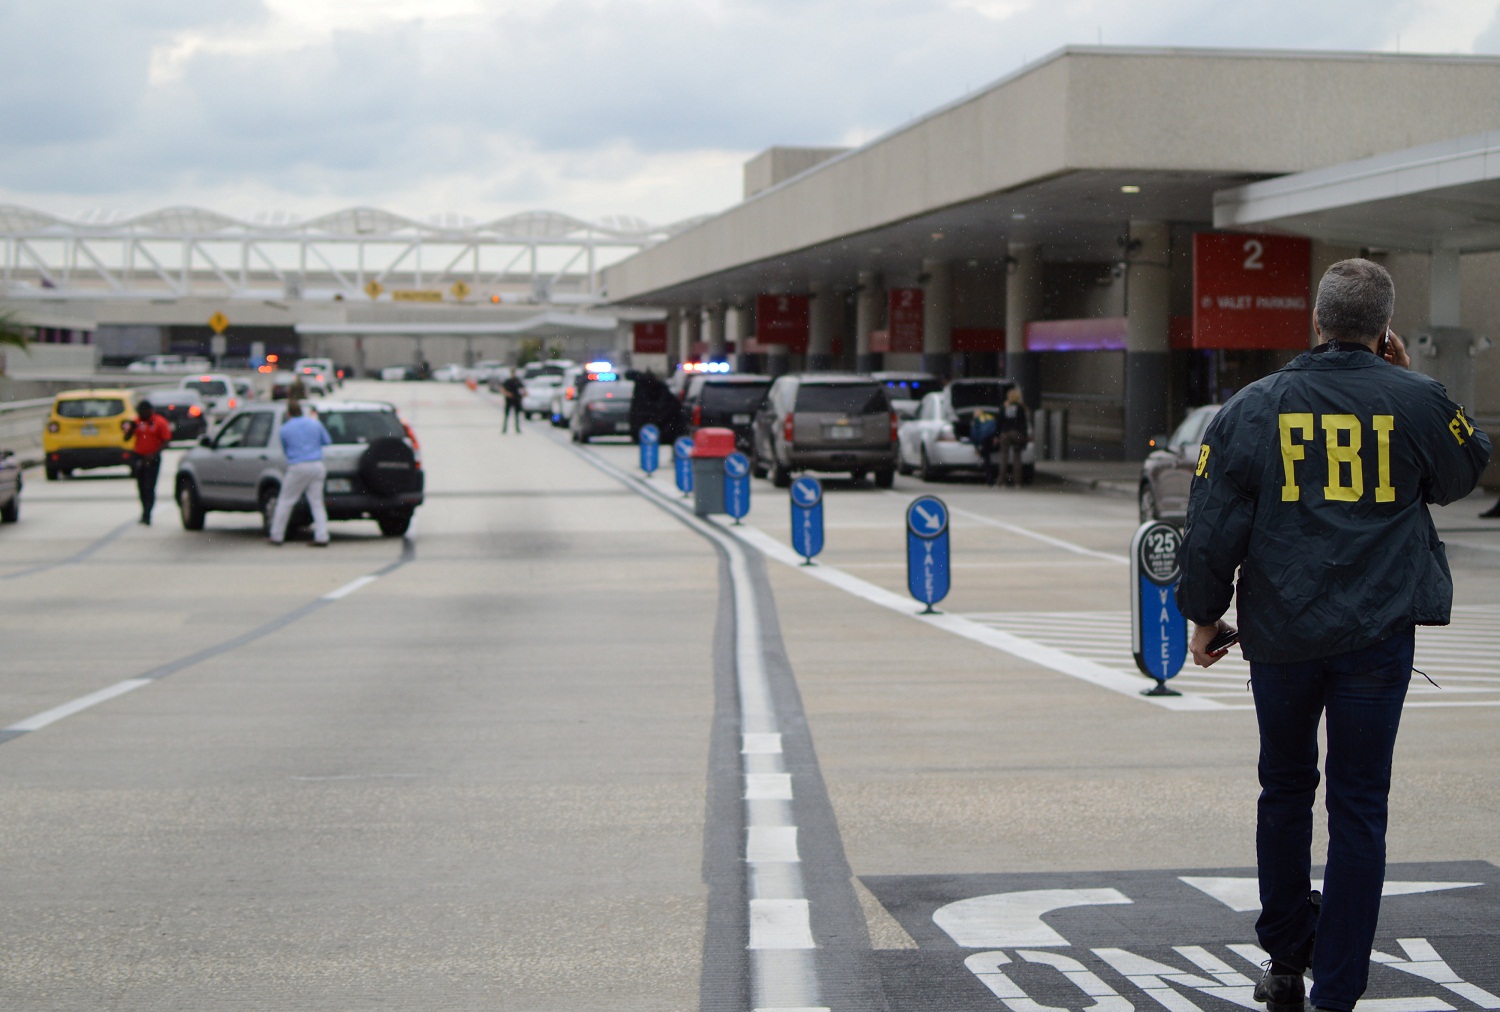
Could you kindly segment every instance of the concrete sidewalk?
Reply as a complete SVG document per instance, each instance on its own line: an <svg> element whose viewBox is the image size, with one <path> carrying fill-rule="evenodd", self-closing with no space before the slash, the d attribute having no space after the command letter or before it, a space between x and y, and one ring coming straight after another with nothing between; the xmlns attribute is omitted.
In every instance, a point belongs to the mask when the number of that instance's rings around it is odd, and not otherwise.
<svg viewBox="0 0 1500 1012"><path fill-rule="evenodd" d="M1070 461L1038 461L1035 466L1038 478L1043 481L1057 481L1086 487L1097 492L1134 498L1139 487L1142 463L1138 461Z"/></svg>

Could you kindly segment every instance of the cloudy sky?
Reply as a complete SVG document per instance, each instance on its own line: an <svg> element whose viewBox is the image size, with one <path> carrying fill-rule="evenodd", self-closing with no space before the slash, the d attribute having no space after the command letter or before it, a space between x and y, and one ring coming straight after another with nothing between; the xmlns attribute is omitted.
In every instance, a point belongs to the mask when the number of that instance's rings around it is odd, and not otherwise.
<svg viewBox="0 0 1500 1012"><path fill-rule="evenodd" d="M1297 48L1500 54L1500 0L796 0L6 0L0 8L0 200L71 215L102 207L130 213L192 203L241 216L277 210L307 215L365 203L413 215L453 212L481 219L521 210L553 209L589 218L619 213L662 223L723 208L739 198L742 161L769 144L857 144L1067 44Z"/></svg>

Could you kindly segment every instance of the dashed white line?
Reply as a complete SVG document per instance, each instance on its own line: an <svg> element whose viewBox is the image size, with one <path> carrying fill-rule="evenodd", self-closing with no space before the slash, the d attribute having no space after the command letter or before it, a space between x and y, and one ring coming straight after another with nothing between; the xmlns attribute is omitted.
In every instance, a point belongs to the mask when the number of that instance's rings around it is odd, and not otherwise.
<svg viewBox="0 0 1500 1012"><path fill-rule="evenodd" d="M339 600L376 581L379 577L372 575L364 575L353 580L341 587L322 596L321 600L330 601Z"/></svg>
<svg viewBox="0 0 1500 1012"><path fill-rule="evenodd" d="M151 684L151 679L134 678L122 681L11 725L0 730L7 732L28 732L38 730L66 717L73 715L101 703L118 697L146 685Z"/></svg>
<svg viewBox="0 0 1500 1012"><path fill-rule="evenodd" d="M810 927L810 907L807 899L751 899L750 906L749 948L753 950L790 950L815 948Z"/></svg>

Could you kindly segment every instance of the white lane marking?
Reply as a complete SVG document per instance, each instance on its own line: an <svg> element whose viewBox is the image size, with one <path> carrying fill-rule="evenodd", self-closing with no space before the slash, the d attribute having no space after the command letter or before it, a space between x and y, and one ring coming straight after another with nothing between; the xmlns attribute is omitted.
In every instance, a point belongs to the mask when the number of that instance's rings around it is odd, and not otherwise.
<svg viewBox="0 0 1500 1012"><path fill-rule="evenodd" d="M742 735L742 754L746 755L763 754L781 754L783 750L780 733L753 733Z"/></svg>
<svg viewBox="0 0 1500 1012"><path fill-rule="evenodd" d="M40 729L62 719L151 683L151 679L136 679L125 680L21 721L2 730L13 732L28 732Z"/></svg>
<svg viewBox="0 0 1500 1012"><path fill-rule="evenodd" d="M756 1010L827 1009L816 1005L819 987L818 972L810 950L815 948L810 925L810 905L798 863L747 863L751 871L749 909L752 992ZM769 681L762 657L762 629L744 546L737 538L691 514L680 500L618 469L596 453L576 448L581 457L627 486L670 506L683 521L719 544L727 555L734 598L736 679L739 692L742 742L763 742L774 735L779 746L780 734ZM745 787L746 829L794 827L791 815L792 783L781 752L745 754L742 764Z"/></svg>
<svg viewBox="0 0 1500 1012"><path fill-rule="evenodd" d="M1130 559L1126 556L1099 551L986 516L961 508L951 507L952 513L983 524L1001 529L1074 553L1120 564L1128 564Z"/></svg>
<svg viewBox="0 0 1500 1012"><path fill-rule="evenodd" d="M31 732L47 726L57 721L156 681L148 678L135 678L125 680L105 688L78 698L4 728L0 728L0 732ZM328 601L338 600L376 580L377 575L365 575L324 596L319 600Z"/></svg>
<svg viewBox="0 0 1500 1012"><path fill-rule="evenodd" d="M753 950L776 949L815 949L810 924L810 903L805 899L751 899L750 904L749 948Z"/></svg>
<svg viewBox="0 0 1500 1012"><path fill-rule="evenodd" d="M321 599L327 601L336 601L376 581L378 577L371 575L366 575L357 578L339 588L324 595Z"/></svg>
<svg viewBox="0 0 1500 1012"><path fill-rule="evenodd" d="M793 796L790 773L748 773L744 775L745 783L745 800L792 800Z"/></svg>
<svg viewBox="0 0 1500 1012"><path fill-rule="evenodd" d="M799 863L800 859L797 843L798 829L794 826L752 826L747 831L746 860L752 863Z"/></svg>
<svg viewBox="0 0 1500 1012"><path fill-rule="evenodd" d="M801 558L788 547L754 527L741 527L739 536L769 557L872 603L949 632L1139 701L1178 711L1225 711L1238 708L1211 699L1189 695L1177 697L1150 697L1139 695L1145 683L1142 677L1121 672L1061 650L948 613L919 615L914 601L865 581L825 563L812 567L803 567Z"/></svg>

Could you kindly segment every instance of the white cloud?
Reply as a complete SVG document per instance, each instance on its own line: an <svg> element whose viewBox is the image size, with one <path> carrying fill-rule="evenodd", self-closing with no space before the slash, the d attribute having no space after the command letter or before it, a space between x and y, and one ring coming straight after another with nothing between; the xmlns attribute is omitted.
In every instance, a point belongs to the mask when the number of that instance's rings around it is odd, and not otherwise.
<svg viewBox="0 0 1500 1012"><path fill-rule="evenodd" d="M274 206L309 214L352 203L384 204L416 215L447 209L480 218L540 206L585 215L623 213L663 221L716 209L737 199L743 158L770 144L856 144L1066 44L1156 45L1389 50L1455 52L1500 48L1496 4L1457 0L1273 0L1253 5L1207 0L1073 0L1043 5L1027 0L477 0L12 0L0 12L0 55L10 74L0 98L0 193L15 201L69 211L104 203L132 210L192 201L243 214Z"/></svg>

